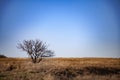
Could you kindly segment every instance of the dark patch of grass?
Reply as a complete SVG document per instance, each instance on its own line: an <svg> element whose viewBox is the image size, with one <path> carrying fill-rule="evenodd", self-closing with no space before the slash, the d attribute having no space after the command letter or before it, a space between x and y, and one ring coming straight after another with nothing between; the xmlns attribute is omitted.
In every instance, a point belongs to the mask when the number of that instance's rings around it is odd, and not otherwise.
<svg viewBox="0 0 120 80"><path fill-rule="evenodd" d="M83 68L87 71L88 71L89 74L104 75L109 75L116 74L120 74L120 69L114 68L102 67L104 68L100 67L94 67L90 66L92 67L87 67Z"/></svg>
<svg viewBox="0 0 120 80"><path fill-rule="evenodd" d="M90 67L85 67L82 69L75 69L71 67L60 69L56 69L52 71L52 74L55 75L56 79L65 80L70 80L75 77L79 75L83 76L88 75L92 75L90 74L103 76L107 75L111 75L118 74L119 76L120 72L120 69L113 68L103 67L104 68L100 67L96 67L88 66Z"/></svg>
<svg viewBox="0 0 120 80"><path fill-rule="evenodd" d="M63 69L57 70L58 69L54 70L54 74L57 76L59 76L63 75L69 77L75 77L76 75L76 74L73 69L67 68Z"/></svg>
<svg viewBox="0 0 120 80"><path fill-rule="evenodd" d="M6 77L6 75L4 74L0 74L0 77Z"/></svg>
<svg viewBox="0 0 120 80"><path fill-rule="evenodd" d="M6 70L7 71L11 71L17 68L15 67L17 66L11 65L9 65Z"/></svg>

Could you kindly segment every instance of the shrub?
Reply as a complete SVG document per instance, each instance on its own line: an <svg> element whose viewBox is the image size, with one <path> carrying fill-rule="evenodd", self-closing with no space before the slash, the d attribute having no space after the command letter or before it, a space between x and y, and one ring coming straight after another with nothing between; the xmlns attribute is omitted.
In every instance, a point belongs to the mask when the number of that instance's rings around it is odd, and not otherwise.
<svg viewBox="0 0 120 80"><path fill-rule="evenodd" d="M0 58L7 58L5 55L1 54L0 53Z"/></svg>

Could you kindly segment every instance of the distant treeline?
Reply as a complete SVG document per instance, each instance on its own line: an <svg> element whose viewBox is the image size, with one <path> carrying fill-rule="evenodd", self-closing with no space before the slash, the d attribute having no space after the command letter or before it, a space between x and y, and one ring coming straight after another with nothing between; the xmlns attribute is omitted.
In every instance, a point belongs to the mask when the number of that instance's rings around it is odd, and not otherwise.
<svg viewBox="0 0 120 80"><path fill-rule="evenodd" d="M0 58L6 58L8 57L2 54L0 54Z"/></svg>

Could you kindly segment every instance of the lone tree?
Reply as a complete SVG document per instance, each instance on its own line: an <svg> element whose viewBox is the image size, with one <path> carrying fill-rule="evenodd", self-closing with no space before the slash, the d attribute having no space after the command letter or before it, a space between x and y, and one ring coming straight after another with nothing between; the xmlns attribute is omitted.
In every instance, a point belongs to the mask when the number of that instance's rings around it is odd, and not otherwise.
<svg viewBox="0 0 120 80"><path fill-rule="evenodd" d="M22 49L23 51L27 52L27 53L32 60L33 63L39 63L42 59L44 57L50 57L54 56L54 52L50 50L47 49L47 45L40 40L23 40L23 43L18 43L17 46L18 49Z"/></svg>

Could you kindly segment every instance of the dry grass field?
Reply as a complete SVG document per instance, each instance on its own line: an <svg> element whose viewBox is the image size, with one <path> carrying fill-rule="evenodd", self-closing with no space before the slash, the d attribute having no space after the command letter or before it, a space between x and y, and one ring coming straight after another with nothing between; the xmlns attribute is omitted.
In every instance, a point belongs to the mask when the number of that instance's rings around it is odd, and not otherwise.
<svg viewBox="0 0 120 80"><path fill-rule="evenodd" d="M39 63L35 64L30 61L30 59L20 58L0 58L0 80L120 80L120 58L50 58L44 59Z"/></svg>

